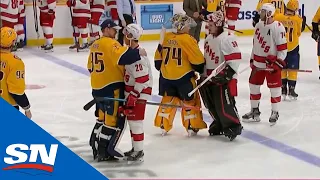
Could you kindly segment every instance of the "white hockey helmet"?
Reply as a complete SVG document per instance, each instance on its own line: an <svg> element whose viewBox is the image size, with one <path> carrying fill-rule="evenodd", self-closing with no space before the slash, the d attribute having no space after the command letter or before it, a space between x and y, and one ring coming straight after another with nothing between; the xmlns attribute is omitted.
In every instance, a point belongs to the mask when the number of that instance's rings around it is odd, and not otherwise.
<svg viewBox="0 0 320 180"><path fill-rule="evenodd" d="M274 16L276 10L274 5L271 3L265 3L265 5L264 3L260 9L260 14L261 12L261 11L265 11L266 13L266 15L269 19L269 17Z"/></svg>
<svg viewBox="0 0 320 180"><path fill-rule="evenodd" d="M124 35L126 35L127 38L133 40L139 40L143 33L143 29L140 25L132 23L132 24L127 25L124 29L123 31ZM130 33L132 37L128 37L129 34L130 36Z"/></svg>

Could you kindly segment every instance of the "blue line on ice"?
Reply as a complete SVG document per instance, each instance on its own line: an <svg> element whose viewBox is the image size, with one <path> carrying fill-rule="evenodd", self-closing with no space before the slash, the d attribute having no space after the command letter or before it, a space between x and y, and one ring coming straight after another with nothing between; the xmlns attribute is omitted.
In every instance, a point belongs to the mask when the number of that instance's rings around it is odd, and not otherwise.
<svg viewBox="0 0 320 180"><path fill-rule="evenodd" d="M320 167L320 157L318 157L312 154L298 149L275 140L269 138L248 130L244 130L241 136L255 142L288 155L305 162L315 166ZM33 49L28 49L28 51L34 55L51 62L84 75L89 76L89 73L87 69L77 65L73 64L61 59L49 54L40 52ZM151 100L160 102L160 97L156 95L153 95ZM204 114L205 121L207 122L211 122L211 118L208 114Z"/></svg>

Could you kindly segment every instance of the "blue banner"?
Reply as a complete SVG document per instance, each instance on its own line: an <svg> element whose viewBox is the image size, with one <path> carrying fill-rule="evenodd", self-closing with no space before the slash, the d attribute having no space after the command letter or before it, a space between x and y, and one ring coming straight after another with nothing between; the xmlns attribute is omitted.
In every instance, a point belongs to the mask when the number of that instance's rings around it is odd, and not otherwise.
<svg viewBox="0 0 320 180"><path fill-rule="evenodd" d="M166 22L165 26L167 29L171 29L171 24L172 23L168 22L173 15L173 4L163 4L159 5L141 5L141 24L143 29L146 30L150 30L161 29L162 25Z"/></svg>
<svg viewBox="0 0 320 180"><path fill-rule="evenodd" d="M0 97L0 153L1 157L0 164L0 179L3 180L81 180L83 179L106 180L107 178L91 166L56 139L36 124L6 102Z"/></svg>

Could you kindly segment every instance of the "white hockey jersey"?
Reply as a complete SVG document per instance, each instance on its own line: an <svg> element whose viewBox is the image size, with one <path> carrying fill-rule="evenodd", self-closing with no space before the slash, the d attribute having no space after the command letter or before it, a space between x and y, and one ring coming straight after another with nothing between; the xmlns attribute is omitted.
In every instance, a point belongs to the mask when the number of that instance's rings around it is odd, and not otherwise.
<svg viewBox="0 0 320 180"><path fill-rule="evenodd" d="M16 23L18 22L19 14L22 14L21 18L22 17L24 17L24 5L23 0L0 0L0 10L1 20L4 20L9 22Z"/></svg>
<svg viewBox="0 0 320 180"><path fill-rule="evenodd" d="M89 17L89 18L91 17L90 8L90 0L72 0L74 5L72 9L73 9L73 13L72 16L75 17Z"/></svg>
<svg viewBox="0 0 320 180"><path fill-rule="evenodd" d="M256 25L255 30L255 32L253 42L253 47L251 56L251 60L253 60L253 64L255 67L262 68L266 68L266 57L269 55L273 55L278 57L276 58L283 60L286 58L287 54L287 46L286 31L282 23L275 21L271 24L265 25L263 21L261 21Z"/></svg>
<svg viewBox="0 0 320 180"><path fill-rule="evenodd" d="M205 40L204 52L204 56L206 61L205 71L206 70L202 76L206 77L210 75L212 71L216 68L222 63L226 61L227 66L228 64L236 73L238 70L239 65L242 57L235 35L231 33L227 32L222 32L219 36L215 37L213 37L210 33ZM236 79L236 74L232 77Z"/></svg>
<svg viewBox="0 0 320 180"><path fill-rule="evenodd" d="M105 0L90 0L90 8L91 12L99 12L103 13L105 9Z"/></svg>
<svg viewBox="0 0 320 180"><path fill-rule="evenodd" d="M48 12L49 10L50 9L54 11L55 13L56 5L56 0L37 0L37 4L41 12Z"/></svg>
<svg viewBox="0 0 320 180"><path fill-rule="evenodd" d="M152 71L150 63L148 57L141 57L141 60L137 61L134 63L129 65L125 65L125 94L126 98L129 95L130 91L134 90L140 93L140 95L139 99L144 100L148 100L150 97L152 93L152 88L153 82Z"/></svg>

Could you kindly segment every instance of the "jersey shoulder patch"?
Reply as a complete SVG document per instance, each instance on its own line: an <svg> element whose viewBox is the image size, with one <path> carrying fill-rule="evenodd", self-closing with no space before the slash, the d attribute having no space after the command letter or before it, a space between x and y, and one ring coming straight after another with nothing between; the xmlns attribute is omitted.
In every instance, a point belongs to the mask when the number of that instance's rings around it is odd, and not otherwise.
<svg viewBox="0 0 320 180"><path fill-rule="evenodd" d="M20 60L22 59L17 56L17 55L13 55L14 58L18 60Z"/></svg>

